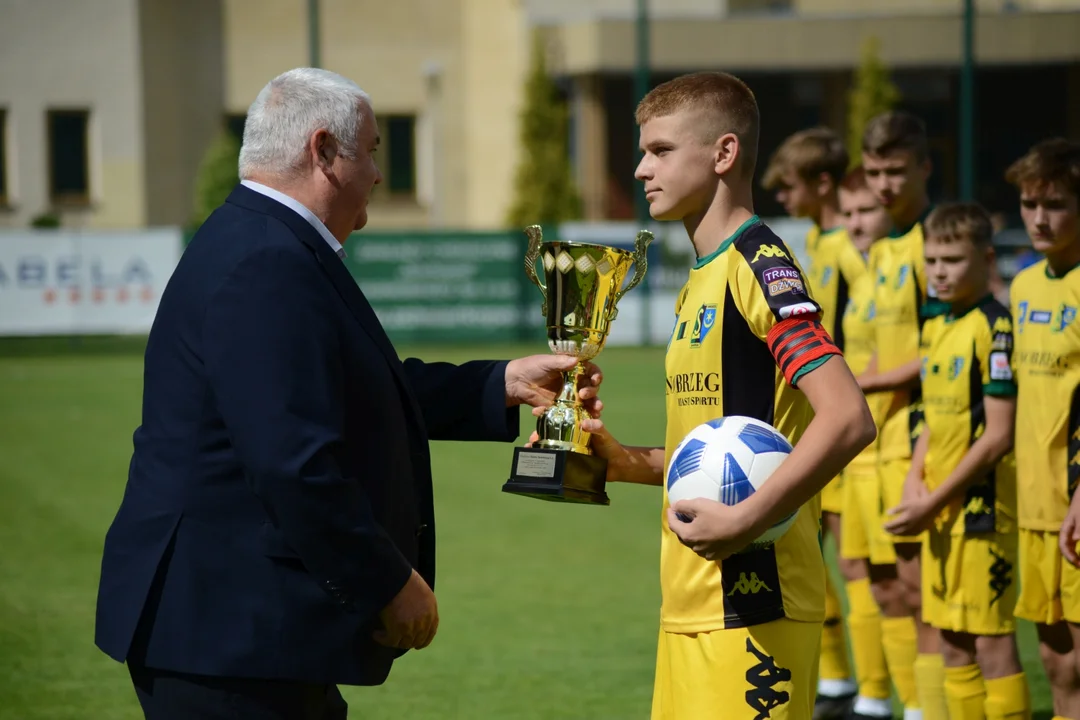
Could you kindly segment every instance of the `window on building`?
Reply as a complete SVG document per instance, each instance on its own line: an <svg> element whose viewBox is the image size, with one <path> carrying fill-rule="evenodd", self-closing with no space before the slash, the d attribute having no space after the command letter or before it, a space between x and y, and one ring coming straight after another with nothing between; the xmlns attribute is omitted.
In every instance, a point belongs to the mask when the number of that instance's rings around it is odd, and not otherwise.
<svg viewBox="0 0 1080 720"><path fill-rule="evenodd" d="M89 112L85 110L50 110L48 114L48 129L51 200L57 204L88 204L90 199L89 134Z"/></svg>
<svg viewBox="0 0 1080 720"><path fill-rule="evenodd" d="M8 160L7 147L8 138L7 135L7 114L5 109L0 108L0 206L6 205L9 198L7 164Z"/></svg>
<svg viewBox="0 0 1080 720"><path fill-rule="evenodd" d="M390 195L401 197L414 197L416 190L416 161L415 116L407 115L389 115L378 118L381 137L381 143L376 155L376 161L384 177L382 186Z"/></svg>

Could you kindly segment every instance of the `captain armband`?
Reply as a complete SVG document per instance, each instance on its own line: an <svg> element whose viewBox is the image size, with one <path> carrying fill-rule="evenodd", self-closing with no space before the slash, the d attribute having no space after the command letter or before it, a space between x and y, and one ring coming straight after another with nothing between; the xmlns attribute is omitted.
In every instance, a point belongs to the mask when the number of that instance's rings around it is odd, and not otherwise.
<svg viewBox="0 0 1080 720"><path fill-rule="evenodd" d="M815 314L784 319L772 327L766 338L769 349L782 373L790 384L794 385L801 370L811 363L831 355L843 355L820 322L820 317Z"/></svg>

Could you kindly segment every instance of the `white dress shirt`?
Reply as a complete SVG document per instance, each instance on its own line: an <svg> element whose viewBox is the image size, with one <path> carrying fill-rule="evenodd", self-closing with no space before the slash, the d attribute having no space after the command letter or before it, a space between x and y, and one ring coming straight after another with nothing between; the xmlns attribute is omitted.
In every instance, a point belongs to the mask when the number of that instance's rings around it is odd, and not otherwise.
<svg viewBox="0 0 1080 720"><path fill-rule="evenodd" d="M340 258L345 259L345 252L342 246L318 217L313 214L308 208L293 198L265 185L246 179L241 181L242 185L256 192L272 199L284 205L298 214L315 229Z"/></svg>

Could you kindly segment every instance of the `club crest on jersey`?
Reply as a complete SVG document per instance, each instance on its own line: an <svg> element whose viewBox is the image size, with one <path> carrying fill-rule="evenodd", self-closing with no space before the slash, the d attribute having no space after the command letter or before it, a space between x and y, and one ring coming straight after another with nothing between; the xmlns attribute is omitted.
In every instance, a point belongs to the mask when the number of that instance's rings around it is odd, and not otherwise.
<svg viewBox="0 0 1080 720"><path fill-rule="evenodd" d="M965 362L965 358L962 356L953 356L950 360L948 371L948 377L949 381L952 381L959 377L963 369Z"/></svg>
<svg viewBox="0 0 1080 720"><path fill-rule="evenodd" d="M755 264L763 258L777 258L790 259L783 249L776 245L761 245L751 261L751 264Z"/></svg>
<svg viewBox="0 0 1080 720"><path fill-rule="evenodd" d="M717 312L715 304L703 304L698 310L690 341L690 348L699 348L715 324Z"/></svg>
<svg viewBox="0 0 1080 720"><path fill-rule="evenodd" d="M1076 318L1077 312L1077 308L1063 304L1053 313L1051 320L1051 332L1059 333L1064 331Z"/></svg>
<svg viewBox="0 0 1080 720"><path fill-rule="evenodd" d="M826 287L829 283L832 277L833 272L833 268L830 266L826 266L823 270L821 276L820 283L821 287Z"/></svg>
<svg viewBox="0 0 1080 720"><path fill-rule="evenodd" d="M901 289L905 284L910 274L911 266L905 263L904 265L900 266L894 288L897 289Z"/></svg>

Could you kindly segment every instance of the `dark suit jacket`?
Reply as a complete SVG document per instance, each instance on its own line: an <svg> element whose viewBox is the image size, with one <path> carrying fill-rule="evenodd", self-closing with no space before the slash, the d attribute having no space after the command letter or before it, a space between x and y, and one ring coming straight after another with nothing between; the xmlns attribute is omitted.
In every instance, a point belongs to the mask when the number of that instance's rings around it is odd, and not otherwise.
<svg viewBox="0 0 1080 720"><path fill-rule="evenodd" d="M518 413L505 407L504 362L477 361L459 366L399 359L366 299L343 264L319 233L291 209L240 185L194 236L164 291L146 348L142 421L134 434L134 450L123 500L106 537L97 605L96 644L112 658L161 669L214 676L274 678L361 685L382 683L399 653L371 641L380 611L403 586L413 567L434 587L436 543L428 440L512 440L518 436Z"/></svg>

